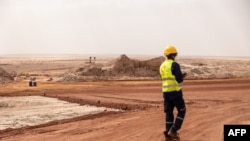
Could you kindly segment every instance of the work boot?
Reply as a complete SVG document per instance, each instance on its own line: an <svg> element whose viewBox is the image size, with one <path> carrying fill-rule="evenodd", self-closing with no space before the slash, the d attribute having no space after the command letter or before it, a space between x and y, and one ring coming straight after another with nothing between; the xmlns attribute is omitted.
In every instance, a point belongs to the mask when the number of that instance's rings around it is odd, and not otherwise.
<svg viewBox="0 0 250 141"><path fill-rule="evenodd" d="M174 141L172 137L169 135L165 135L165 141Z"/></svg>
<svg viewBox="0 0 250 141"><path fill-rule="evenodd" d="M165 141L173 141L173 140L170 135L169 136L167 131L164 131Z"/></svg>
<svg viewBox="0 0 250 141"><path fill-rule="evenodd" d="M179 134L175 131L173 130L171 130L168 135L173 139L176 140L180 140Z"/></svg>

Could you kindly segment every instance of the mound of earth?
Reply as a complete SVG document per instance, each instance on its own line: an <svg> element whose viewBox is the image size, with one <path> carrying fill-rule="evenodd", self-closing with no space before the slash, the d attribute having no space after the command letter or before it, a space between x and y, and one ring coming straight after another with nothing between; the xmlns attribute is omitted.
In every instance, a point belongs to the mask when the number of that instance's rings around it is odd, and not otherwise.
<svg viewBox="0 0 250 141"><path fill-rule="evenodd" d="M5 69L0 68L0 83L10 82L14 81L14 79L9 73L4 70Z"/></svg>
<svg viewBox="0 0 250 141"><path fill-rule="evenodd" d="M140 61L142 60L131 59L125 55L122 55L116 59L106 63L101 64L95 63L91 63L85 64L75 70L67 72L63 75L59 81L78 81L101 80L132 80L155 79L160 79L159 72L159 68L161 64L165 59L164 57L158 57L147 60ZM220 59L215 59L211 58L207 59L201 58L178 58L177 61L181 66L182 71L188 73L186 79L212 79L231 78L246 77L250 77L250 61L248 60Z"/></svg>
<svg viewBox="0 0 250 141"><path fill-rule="evenodd" d="M68 72L65 73L60 81L76 81L97 80L119 80L138 79L154 79L159 78L159 68L160 64L164 61L164 57L159 57L148 60L142 61L131 59L125 55L121 55L120 57L105 64L101 64L91 63L85 65L75 70Z"/></svg>
<svg viewBox="0 0 250 141"><path fill-rule="evenodd" d="M114 64L112 69L111 70L112 73L116 76L121 76L140 77L159 77L159 68L160 64L164 61L164 57L159 57L144 61L134 60L133 60L129 58L125 55L121 55L116 61Z"/></svg>

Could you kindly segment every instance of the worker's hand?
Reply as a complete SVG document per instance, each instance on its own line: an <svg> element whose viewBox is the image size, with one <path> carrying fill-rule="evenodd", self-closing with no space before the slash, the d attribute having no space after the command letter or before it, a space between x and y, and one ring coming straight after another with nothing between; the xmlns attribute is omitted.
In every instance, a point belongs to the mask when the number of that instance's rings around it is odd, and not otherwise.
<svg viewBox="0 0 250 141"><path fill-rule="evenodd" d="M182 72L182 77L185 78L187 74L185 71L183 74Z"/></svg>

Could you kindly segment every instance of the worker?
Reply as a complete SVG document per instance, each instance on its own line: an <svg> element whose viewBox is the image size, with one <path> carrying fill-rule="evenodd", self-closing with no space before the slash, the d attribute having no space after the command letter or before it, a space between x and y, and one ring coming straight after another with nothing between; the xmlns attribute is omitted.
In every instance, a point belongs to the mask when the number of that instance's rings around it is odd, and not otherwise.
<svg viewBox="0 0 250 141"><path fill-rule="evenodd" d="M183 95L181 85L185 76L187 75L186 73L182 73L180 66L175 60L176 57L178 52L174 46L170 45L170 46L166 47L164 51L164 55L168 58L161 64L159 72L160 70L160 72L162 83L162 89L164 101L164 111L166 115L165 124L165 128L164 135L166 140L170 138L173 139L180 139L179 135L177 132L181 127L182 126L186 111L185 102L183 98ZM176 117L174 120L174 115L173 111L176 106L178 112Z"/></svg>

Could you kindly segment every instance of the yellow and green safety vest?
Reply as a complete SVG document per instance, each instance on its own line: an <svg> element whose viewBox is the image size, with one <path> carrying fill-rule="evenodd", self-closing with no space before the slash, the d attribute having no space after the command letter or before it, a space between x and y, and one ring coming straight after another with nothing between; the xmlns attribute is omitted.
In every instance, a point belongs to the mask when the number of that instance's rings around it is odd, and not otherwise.
<svg viewBox="0 0 250 141"><path fill-rule="evenodd" d="M172 73L172 63L175 62L171 59L167 59L161 64L160 69L160 73L162 81L162 92L167 92L180 91L181 89L181 85L177 82L175 77Z"/></svg>

